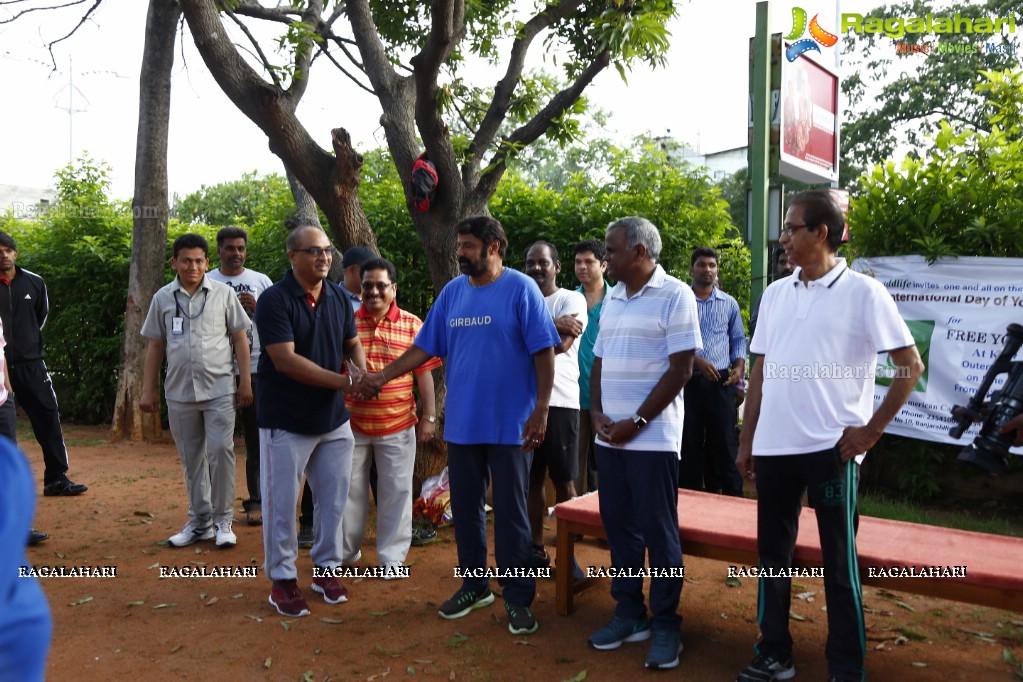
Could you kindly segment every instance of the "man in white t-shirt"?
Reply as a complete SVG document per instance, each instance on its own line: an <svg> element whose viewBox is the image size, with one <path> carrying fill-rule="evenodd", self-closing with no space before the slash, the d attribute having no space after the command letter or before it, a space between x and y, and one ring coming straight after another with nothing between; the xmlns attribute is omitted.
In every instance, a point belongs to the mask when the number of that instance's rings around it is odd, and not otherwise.
<svg viewBox="0 0 1023 682"><path fill-rule="evenodd" d="M578 292L558 287L556 278L562 269L556 247L549 242L541 240L530 245L525 252L525 273L537 282L562 341L555 348L555 375L548 416L548 425L544 440L534 451L530 472L528 499L527 503L533 543L533 566L539 568L550 566L550 558L543 545L543 520L547 507L545 481L549 472L555 491L556 503L566 501L576 496L574 480L578 474L578 445L580 397L578 380L579 374L577 337L581 335L587 323L586 298ZM581 570L575 567L577 579L582 577Z"/></svg>
<svg viewBox="0 0 1023 682"><path fill-rule="evenodd" d="M237 293L239 301L251 321L255 315L256 302L260 294L272 285L272 281L264 274L244 267L247 256L247 233L245 229L235 226L228 226L219 230L216 236L217 254L221 264L219 268L206 274L208 278L228 285ZM250 364L253 398L251 405L240 410L246 448L246 480L250 498L242 502L249 525L259 525L261 521L261 506L259 452L259 433L256 419L257 405L255 388L258 380L257 365L261 349L256 328L253 324L248 331L251 356ZM237 377L238 369L235 364L234 371Z"/></svg>
<svg viewBox="0 0 1023 682"><path fill-rule="evenodd" d="M864 679L865 638L862 597L856 550L858 468L865 452L877 441L910 394L924 369L913 338L885 287L870 277L851 271L837 254L845 218L826 190L797 193L790 203L780 241L792 263L798 266L793 274L770 285L762 298L759 321L750 346L754 357L737 460L738 472L756 482L758 501L758 552L761 569L776 577L760 578L757 614L762 638L755 646L756 658L738 677L738 682L765 682L793 677L792 638L788 628L791 580L782 576L792 564L802 497L805 491L816 513L824 566L828 625L826 653L831 681L858 682ZM878 410L872 411L875 366L881 352L887 352L899 370Z"/></svg>

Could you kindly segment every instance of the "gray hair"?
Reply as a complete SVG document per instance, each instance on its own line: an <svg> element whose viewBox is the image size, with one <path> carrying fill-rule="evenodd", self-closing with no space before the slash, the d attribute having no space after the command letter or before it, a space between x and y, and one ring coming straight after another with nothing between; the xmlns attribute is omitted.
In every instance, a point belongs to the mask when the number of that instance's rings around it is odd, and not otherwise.
<svg viewBox="0 0 1023 682"><path fill-rule="evenodd" d="M632 249L638 244L643 244L649 256L657 263L662 247L662 242L658 230L655 225L645 218L632 216L613 221L607 228L607 232L616 228L621 228L624 233L627 248Z"/></svg>

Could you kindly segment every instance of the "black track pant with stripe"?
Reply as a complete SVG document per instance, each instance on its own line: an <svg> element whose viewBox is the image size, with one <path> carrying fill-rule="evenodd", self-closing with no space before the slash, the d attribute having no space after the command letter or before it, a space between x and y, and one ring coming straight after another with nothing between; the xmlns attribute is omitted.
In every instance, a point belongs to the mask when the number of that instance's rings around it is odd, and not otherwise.
<svg viewBox="0 0 1023 682"><path fill-rule="evenodd" d="M8 366L8 373L17 402L29 417L35 436L41 447L45 465L44 486L64 479L69 466L67 453L62 433L58 406L52 383L43 359Z"/></svg>
<svg viewBox="0 0 1023 682"><path fill-rule="evenodd" d="M852 460L843 464L837 446L823 451L797 455L755 457L755 466L758 501L758 549L761 568L776 574L790 568L797 536L802 497L805 490L816 515L824 564L828 627L826 654L830 676L843 680L864 680L865 634L862 604L862 594L855 540L858 521L857 496L859 465ZM789 630L791 578L761 576L759 582L758 617L762 638L756 648L758 653L784 658L792 653L792 640Z"/></svg>

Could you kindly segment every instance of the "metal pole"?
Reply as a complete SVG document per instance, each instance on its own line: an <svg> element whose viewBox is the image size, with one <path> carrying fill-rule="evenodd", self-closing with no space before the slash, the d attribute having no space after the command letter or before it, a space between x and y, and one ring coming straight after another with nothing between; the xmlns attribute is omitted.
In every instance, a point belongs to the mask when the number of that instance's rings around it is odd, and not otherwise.
<svg viewBox="0 0 1023 682"><path fill-rule="evenodd" d="M769 2L765 0L756 4L756 33L754 39L753 82L753 139L750 176L752 193L751 258L751 304L759 298L767 284L768 209L769 179L770 105L771 39L769 22L770 16Z"/></svg>

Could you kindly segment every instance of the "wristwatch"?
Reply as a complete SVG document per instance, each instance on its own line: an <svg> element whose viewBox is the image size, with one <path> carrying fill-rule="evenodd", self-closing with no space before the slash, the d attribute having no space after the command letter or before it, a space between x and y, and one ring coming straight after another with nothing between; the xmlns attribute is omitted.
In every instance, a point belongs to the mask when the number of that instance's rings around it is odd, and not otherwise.
<svg viewBox="0 0 1023 682"><path fill-rule="evenodd" d="M642 429L648 424L648 420L644 418L637 414L633 414L631 419L638 429Z"/></svg>
<svg viewBox="0 0 1023 682"><path fill-rule="evenodd" d="M436 424L437 420L436 416L430 415L424 415L423 418L425 421Z"/></svg>

